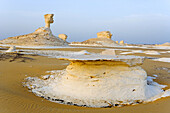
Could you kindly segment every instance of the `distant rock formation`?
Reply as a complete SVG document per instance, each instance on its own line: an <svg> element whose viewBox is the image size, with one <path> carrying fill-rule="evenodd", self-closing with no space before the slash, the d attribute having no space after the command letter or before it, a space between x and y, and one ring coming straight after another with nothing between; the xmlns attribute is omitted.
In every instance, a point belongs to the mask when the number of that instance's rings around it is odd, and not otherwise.
<svg viewBox="0 0 170 113"><path fill-rule="evenodd" d="M158 44L160 45L156 44L156 46L170 46L170 42L167 42L163 44Z"/></svg>
<svg viewBox="0 0 170 113"><path fill-rule="evenodd" d="M101 31L103 32L98 32L97 34L97 38L92 38L82 42L72 42L71 45L77 45L92 46L104 46L108 47L115 46L120 46L120 45L116 43L116 42L111 39L112 33L111 35L110 31Z"/></svg>
<svg viewBox="0 0 170 113"><path fill-rule="evenodd" d="M103 32L98 32L97 34L97 38L107 38L111 39L112 35L110 32L111 31L101 31Z"/></svg>
<svg viewBox="0 0 170 113"><path fill-rule="evenodd" d="M66 40L68 36L65 34L59 34L58 37L63 40L66 41Z"/></svg>
<svg viewBox="0 0 170 113"><path fill-rule="evenodd" d="M54 14L47 14L45 15L44 16L46 25L44 26L46 27L42 27L38 28L35 32L29 34L17 36L15 37L10 37L6 39L0 41L0 43L5 44L14 45L31 46L68 46L68 42L65 41L53 35L50 28L50 24L54 22L53 19Z"/></svg>
<svg viewBox="0 0 170 113"><path fill-rule="evenodd" d="M45 26L46 28L50 28L50 24L54 22L53 18L54 14L46 14L45 16L44 14L45 22L46 25Z"/></svg>

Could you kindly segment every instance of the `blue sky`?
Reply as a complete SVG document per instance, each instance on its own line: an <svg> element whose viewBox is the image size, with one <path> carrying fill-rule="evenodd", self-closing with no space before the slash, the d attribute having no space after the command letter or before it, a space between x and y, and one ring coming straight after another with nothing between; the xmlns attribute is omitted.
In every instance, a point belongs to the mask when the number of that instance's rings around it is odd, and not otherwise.
<svg viewBox="0 0 170 113"><path fill-rule="evenodd" d="M54 22L51 26L52 31L55 36L61 33L64 33L68 35L68 42L77 41L83 41L88 39L97 37L96 34L97 32L109 30L113 35L112 39L116 41L123 40L128 43L146 43L148 44L170 42L170 0L45 0L47 1L39 0L0 0L0 40L8 37L20 35L30 33L34 31L39 27L43 27L45 24L43 15L47 13L51 13L55 14L54 18Z"/></svg>

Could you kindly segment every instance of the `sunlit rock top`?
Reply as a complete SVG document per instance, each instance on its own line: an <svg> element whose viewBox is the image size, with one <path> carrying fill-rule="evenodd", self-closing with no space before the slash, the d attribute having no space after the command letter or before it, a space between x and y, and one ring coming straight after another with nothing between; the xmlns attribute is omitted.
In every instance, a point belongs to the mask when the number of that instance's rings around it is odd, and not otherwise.
<svg viewBox="0 0 170 113"><path fill-rule="evenodd" d="M97 34L97 38L107 38L111 39L112 35L110 32L111 31L101 31L103 32L98 32Z"/></svg>
<svg viewBox="0 0 170 113"><path fill-rule="evenodd" d="M50 28L50 24L54 22L53 18L54 14L46 14L45 16L44 14L45 22L45 27Z"/></svg>

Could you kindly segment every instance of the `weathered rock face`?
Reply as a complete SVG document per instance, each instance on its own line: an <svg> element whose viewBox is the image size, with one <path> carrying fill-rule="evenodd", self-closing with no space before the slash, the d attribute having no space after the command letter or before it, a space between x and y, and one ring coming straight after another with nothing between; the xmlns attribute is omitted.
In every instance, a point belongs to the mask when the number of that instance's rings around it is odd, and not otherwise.
<svg viewBox="0 0 170 113"><path fill-rule="evenodd" d="M65 34L59 34L58 37L63 40L66 41L67 37L67 35Z"/></svg>
<svg viewBox="0 0 170 113"><path fill-rule="evenodd" d="M112 35L110 32L111 31L101 31L103 32L98 32L97 34L97 38L107 38L111 39Z"/></svg>
<svg viewBox="0 0 170 113"><path fill-rule="evenodd" d="M17 36L15 37L10 37L6 39L0 41L3 44L15 45L30 46L68 46L68 42L65 41L53 35L50 28L50 23L53 23L53 14L46 14L45 16L44 14L46 25L46 27L42 27L38 28L35 32L29 34Z"/></svg>
<svg viewBox="0 0 170 113"><path fill-rule="evenodd" d="M54 22L53 18L54 14L46 14L45 16L44 14L45 21L45 25L46 23L45 27L50 28L50 24Z"/></svg>

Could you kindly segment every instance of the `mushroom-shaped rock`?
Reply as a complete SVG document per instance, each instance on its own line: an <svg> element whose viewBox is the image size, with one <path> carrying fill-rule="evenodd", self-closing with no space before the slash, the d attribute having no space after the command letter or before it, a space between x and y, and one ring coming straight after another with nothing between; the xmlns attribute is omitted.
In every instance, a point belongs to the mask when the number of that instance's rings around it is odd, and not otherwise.
<svg viewBox="0 0 170 113"><path fill-rule="evenodd" d="M100 55L95 54L91 55L78 55L62 58L59 59L63 60L67 60L71 62L65 70L53 72L53 77L48 79L49 80L44 80L36 78L27 78L27 87L34 85L36 87L30 88L35 94L42 97L47 98L54 102L75 105L93 107L104 107L113 106L117 104L121 104L125 105L134 104L147 100L160 95L163 91L160 86L157 86L151 82L148 83L147 78L147 74L140 66L143 62L144 58L136 56L122 56L104 55Z"/></svg>
<svg viewBox="0 0 170 113"><path fill-rule="evenodd" d="M66 41L67 37L67 35L65 34L59 34L58 37L63 40Z"/></svg>

